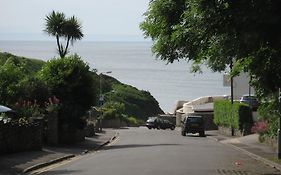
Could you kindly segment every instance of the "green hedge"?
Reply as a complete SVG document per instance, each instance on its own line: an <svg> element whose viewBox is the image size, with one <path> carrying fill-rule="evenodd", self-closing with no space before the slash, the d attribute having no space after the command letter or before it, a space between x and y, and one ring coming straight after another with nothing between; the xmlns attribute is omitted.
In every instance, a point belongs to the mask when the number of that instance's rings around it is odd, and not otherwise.
<svg viewBox="0 0 281 175"><path fill-rule="evenodd" d="M245 125L248 125L253 123L252 118L252 114L250 109L248 105L242 103L236 102L233 103L233 106L229 100L219 100L214 102L214 122L219 126L220 126L242 130Z"/></svg>

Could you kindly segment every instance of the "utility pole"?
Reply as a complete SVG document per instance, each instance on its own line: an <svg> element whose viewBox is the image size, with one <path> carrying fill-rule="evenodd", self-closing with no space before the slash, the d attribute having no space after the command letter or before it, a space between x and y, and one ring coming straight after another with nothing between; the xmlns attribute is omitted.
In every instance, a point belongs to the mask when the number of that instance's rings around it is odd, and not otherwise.
<svg viewBox="0 0 281 175"><path fill-rule="evenodd" d="M279 121L279 127L277 135L278 137L278 148L277 152L278 156L278 159L281 159L281 88L279 88L278 91L278 105Z"/></svg>
<svg viewBox="0 0 281 175"><path fill-rule="evenodd" d="M234 136L234 129L232 125L233 125L233 105L234 101L233 96L233 76L230 75L231 87L231 120L232 118L231 127L231 136ZM230 66L230 74L232 72L233 64L233 60L231 57L230 64L229 68Z"/></svg>
<svg viewBox="0 0 281 175"><path fill-rule="evenodd" d="M99 100L98 104L100 109L101 109L104 103L104 97L102 89L102 79L103 81L102 76L104 74L108 74L112 73L112 71L109 71L105 72L101 72L99 76L100 80L99 84L100 84ZM101 112L100 116L101 115L98 120L99 126L99 130L102 131L102 114L103 116L102 112Z"/></svg>

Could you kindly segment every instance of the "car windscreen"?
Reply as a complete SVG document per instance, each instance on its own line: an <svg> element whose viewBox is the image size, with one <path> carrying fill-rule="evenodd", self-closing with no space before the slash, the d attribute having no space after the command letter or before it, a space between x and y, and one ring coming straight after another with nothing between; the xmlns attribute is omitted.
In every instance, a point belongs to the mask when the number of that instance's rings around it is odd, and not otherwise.
<svg viewBox="0 0 281 175"><path fill-rule="evenodd" d="M203 119L199 117L188 117L187 120L188 122L193 123L199 123L203 122Z"/></svg>

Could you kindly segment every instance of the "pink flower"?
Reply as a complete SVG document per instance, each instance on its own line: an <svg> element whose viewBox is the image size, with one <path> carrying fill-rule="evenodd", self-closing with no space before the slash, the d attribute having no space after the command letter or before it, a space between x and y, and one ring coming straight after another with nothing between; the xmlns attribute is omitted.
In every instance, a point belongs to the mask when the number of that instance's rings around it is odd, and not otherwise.
<svg viewBox="0 0 281 175"><path fill-rule="evenodd" d="M256 122L252 128L251 127L251 132L254 133L264 133L267 129L267 123L264 121L259 121L261 122Z"/></svg>
<svg viewBox="0 0 281 175"><path fill-rule="evenodd" d="M57 104L61 101L55 96L53 96L53 100L54 104Z"/></svg>

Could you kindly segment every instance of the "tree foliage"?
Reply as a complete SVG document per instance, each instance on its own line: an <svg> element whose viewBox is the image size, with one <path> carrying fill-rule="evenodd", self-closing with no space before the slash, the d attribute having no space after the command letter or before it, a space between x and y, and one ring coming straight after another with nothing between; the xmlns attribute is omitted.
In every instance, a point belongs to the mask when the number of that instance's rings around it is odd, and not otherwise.
<svg viewBox="0 0 281 175"><path fill-rule="evenodd" d="M105 94L105 102L115 103L119 104L123 104L125 108L124 109L123 114L127 115L128 116L133 116L141 120L145 120L149 117L160 114L164 114L162 110L159 106L159 104L155 98L148 92L147 91L139 90L136 88L129 85L123 84L115 79L114 78L103 75L103 79L104 79L106 83L104 83L108 86L107 88L103 88L103 90L107 90Z"/></svg>
<svg viewBox="0 0 281 175"><path fill-rule="evenodd" d="M81 24L78 19L74 16L67 18L66 17L64 13L52 11L53 12L48 15L47 15L45 19L46 23L45 25L46 27L44 31L53 36L56 37L57 44L58 50L59 53L61 58L65 57L68 52L69 48L69 43L73 44L75 40L80 40L82 39L84 35L82 32L82 28ZM62 43L61 38L65 39L66 42L65 47Z"/></svg>
<svg viewBox="0 0 281 175"><path fill-rule="evenodd" d="M40 76L42 80L46 82L47 85L50 89L52 94L56 96L60 100L62 108L60 113L61 115L62 122L67 122L77 127L81 127L80 123L82 122L81 118L85 113L88 109L96 103L97 87L95 81L93 77L93 73L89 69L89 65L84 62L77 54L73 56L51 60L47 62L40 72Z"/></svg>
<svg viewBox="0 0 281 175"><path fill-rule="evenodd" d="M27 76L19 82L19 88L18 102L27 101L36 101L36 102L40 107L44 107L45 103L49 97L51 97L50 89L48 87L44 81L35 76Z"/></svg>
<svg viewBox="0 0 281 175"><path fill-rule="evenodd" d="M230 64L233 59L237 63L236 67L242 67L237 70L243 70L247 71L252 75L255 86L266 92L276 92L277 87L281 87L280 75L281 71L280 61L281 27L279 24L281 21L281 2L276 0L253 1L213 0L151 0L145 16L145 20L140 24L140 28L143 30L146 37L151 37L154 42L153 49L154 53L163 60L171 63L175 60L182 59L192 60L195 64L206 63L213 71L222 71L226 69L226 66Z"/></svg>
<svg viewBox="0 0 281 175"><path fill-rule="evenodd" d="M24 75L22 69L14 64L11 60L7 60L5 64L4 65L0 65L0 104L7 105L9 106L13 104L17 101L19 88L19 83L24 77Z"/></svg>
<svg viewBox="0 0 281 175"><path fill-rule="evenodd" d="M140 28L144 31L144 36L152 38L154 43L152 50L161 59L170 63L176 60L185 59L194 63L194 71L199 70L197 65L205 64L215 71L224 71L233 61L234 65L231 75L234 76L238 74L242 71L248 72L251 77L251 84L254 86L256 93L260 100L266 102L260 108L261 113L266 114L272 114L272 111L277 111L279 104L277 98L278 94L278 90L281 86L281 24L281 1L275 0L251 1L237 0L150 0L148 11L144 14L145 20L140 24ZM263 119L274 125L277 117L275 113L270 119L265 114ZM275 131L277 127L273 127L271 131ZM267 105L268 101L273 105Z"/></svg>

